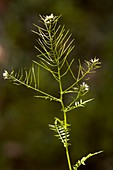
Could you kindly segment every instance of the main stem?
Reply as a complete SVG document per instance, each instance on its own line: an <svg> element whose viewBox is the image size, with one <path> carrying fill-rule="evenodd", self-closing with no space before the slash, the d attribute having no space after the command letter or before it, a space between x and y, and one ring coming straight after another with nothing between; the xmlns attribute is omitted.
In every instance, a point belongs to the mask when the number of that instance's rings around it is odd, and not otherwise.
<svg viewBox="0 0 113 170"><path fill-rule="evenodd" d="M65 148L67 160L69 168L69 170L72 170L72 165L71 164L69 152L69 147L68 149L69 146L67 142ZM67 112L63 111L64 113L64 117L65 129L67 128L67 118L66 113ZM64 105L63 101L61 102L62 108L63 109L64 109Z"/></svg>
<svg viewBox="0 0 113 170"><path fill-rule="evenodd" d="M61 78L59 65L58 67L58 73L59 81L60 95L60 99L62 110L64 114L64 119L65 129L67 129L67 116L65 110L65 108L63 100L63 92ZM72 170L72 165L71 164L69 152L68 143L66 143L65 149L66 153L67 161L68 162L69 170Z"/></svg>
<svg viewBox="0 0 113 170"><path fill-rule="evenodd" d="M70 170L72 170L71 162L70 159L68 147L66 147L66 154L68 163L69 169Z"/></svg>
<svg viewBox="0 0 113 170"><path fill-rule="evenodd" d="M59 63L59 59L58 61L56 57L55 57L56 55L53 48L52 42L51 29L49 29L47 28L50 40L51 45L51 49L52 51L56 60L56 61L58 68L58 76L59 82L60 96L60 101L63 113L64 113L64 119L65 129L67 129L67 118L65 110L65 108L63 100L63 91L61 77L60 68ZM69 170L73 170L72 169L70 158L68 146L67 142L65 148L66 152L67 160L69 168Z"/></svg>

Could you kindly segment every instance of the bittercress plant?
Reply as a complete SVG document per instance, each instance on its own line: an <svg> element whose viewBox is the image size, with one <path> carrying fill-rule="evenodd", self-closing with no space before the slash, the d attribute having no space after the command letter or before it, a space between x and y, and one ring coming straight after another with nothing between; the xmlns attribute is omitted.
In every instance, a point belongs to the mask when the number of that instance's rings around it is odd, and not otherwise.
<svg viewBox="0 0 113 170"><path fill-rule="evenodd" d="M78 58L78 70L71 69L75 59L72 59L69 63L68 59L70 52L74 49L73 40L69 31L70 30L65 31L65 26L58 25L58 21L61 16L55 16L52 14L48 16L40 16L40 21L42 25L40 26L34 24L36 31L31 31L37 34L37 40L38 46L35 46L39 53L37 61L33 61L31 68L29 70L25 69L20 69L17 73L13 69L10 73L5 70L3 74L4 79L7 79L18 85L23 85L39 93L35 97L57 102L61 105L61 109L63 116L63 120L58 119L60 118L55 117L53 125L49 124L50 129L54 131L56 136L62 143L66 153L68 166L69 170L77 170L81 165L85 165L85 161L89 158L93 156L102 152L102 151L91 153L81 159L76 162L78 163L72 164L70 159L69 148L71 143L70 140L70 128L71 124L67 121L67 113L74 109L80 107L84 107L89 102L93 100L93 98L84 100L84 96L89 92L90 88L88 84L89 79L91 74L95 73L96 69L100 68L101 63L98 58L91 59L88 61L85 60L83 64ZM41 90L40 83L40 68L41 68L50 73L58 84L59 88L58 92L59 94L59 98L45 91ZM64 77L69 73L73 80L68 87L64 88ZM64 95L69 94L70 99L68 104L64 102Z"/></svg>

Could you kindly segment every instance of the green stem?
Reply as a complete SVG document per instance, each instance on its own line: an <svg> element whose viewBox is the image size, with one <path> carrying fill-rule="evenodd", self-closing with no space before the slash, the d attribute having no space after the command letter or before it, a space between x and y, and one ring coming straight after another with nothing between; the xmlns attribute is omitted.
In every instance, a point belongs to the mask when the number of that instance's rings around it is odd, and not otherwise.
<svg viewBox="0 0 113 170"><path fill-rule="evenodd" d="M13 79L14 82L17 82L29 88L42 94L52 99L52 100L60 102L61 101L57 98L43 91L31 86L20 80L11 75L8 76L12 79Z"/></svg>
<svg viewBox="0 0 113 170"><path fill-rule="evenodd" d="M66 154L68 163L69 169L70 170L72 170L71 162L70 159L68 145L66 148Z"/></svg>
<svg viewBox="0 0 113 170"><path fill-rule="evenodd" d="M63 92L61 78L59 65L58 67L58 73L59 81L60 95L60 99L61 105L64 115L64 120L65 130L67 127L67 118L65 110L65 108L63 100ZM69 170L72 170L72 167L70 159L69 150L67 142L65 148L67 160L68 164Z"/></svg>
<svg viewBox="0 0 113 170"><path fill-rule="evenodd" d="M78 79L70 86L66 89L64 91L65 94L68 90L72 89L78 82L80 82L89 72L90 74L91 69L90 67L82 76Z"/></svg>
<svg viewBox="0 0 113 170"><path fill-rule="evenodd" d="M65 129L67 129L67 118L65 110L65 108L63 100L63 94L64 94L62 86L61 76L59 62L59 55L57 59L56 54L53 48L52 40L51 31L52 30L48 29L49 39L50 37L51 49L52 51L57 64L58 70L58 78L60 93L60 101L63 113L64 113L64 121ZM65 148L67 158L68 166L69 166L69 170L73 170L72 169L69 153L68 146L67 142Z"/></svg>

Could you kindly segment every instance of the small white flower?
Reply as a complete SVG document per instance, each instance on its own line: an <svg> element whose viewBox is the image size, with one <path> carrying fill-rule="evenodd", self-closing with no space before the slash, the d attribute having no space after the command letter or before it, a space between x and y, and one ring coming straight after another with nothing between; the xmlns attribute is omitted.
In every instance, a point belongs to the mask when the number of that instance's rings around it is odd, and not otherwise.
<svg viewBox="0 0 113 170"><path fill-rule="evenodd" d="M76 101L75 104L76 108L78 106L82 106L83 102L81 98L80 101Z"/></svg>
<svg viewBox="0 0 113 170"><path fill-rule="evenodd" d="M95 63L99 61L99 58L96 59L96 56L95 58L90 60L92 62L90 63Z"/></svg>
<svg viewBox="0 0 113 170"><path fill-rule="evenodd" d="M48 24L53 20L54 16L53 14L49 15L48 17L48 15L45 17L44 22Z"/></svg>
<svg viewBox="0 0 113 170"><path fill-rule="evenodd" d="M76 103L75 101L75 106L78 106L79 104L78 100Z"/></svg>
<svg viewBox="0 0 113 170"><path fill-rule="evenodd" d="M9 74L8 71L4 70L3 77L4 79L8 79Z"/></svg>
<svg viewBox="0 0 113 170"><path fill-rule="evenodd" d="M88 91L89 89L89 87L84 81L81 86L80 84L80 86L83 90Z"/></svg>
<svg viewBox="0 0 113 170"><path fill-rule="evenodd" d="M80 104L84 103L83 102L81 98L80 100Z"/></svg>

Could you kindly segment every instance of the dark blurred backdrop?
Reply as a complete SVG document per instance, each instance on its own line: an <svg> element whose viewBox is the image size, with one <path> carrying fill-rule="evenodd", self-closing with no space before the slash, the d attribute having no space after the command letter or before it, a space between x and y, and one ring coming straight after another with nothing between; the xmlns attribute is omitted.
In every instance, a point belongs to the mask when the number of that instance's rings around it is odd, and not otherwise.
<svg viewBox="0 0 113 170"><path fill-rule="evenodd" d="M102 61L102 68L98 70L96 74L90 79L91 90L88 97L95 97L95 100L90 103L83 109L81 108L69 113L69 120L72 124L71 131L71 141L72 145L70 147L72 162L74 163L79 159L90 152L102 150L105 152L88 160L86 166L81 166L79 170L113 170L113 89L112 85L113 81L113 0L100 0L96 1L92 0L0 0L0 170L60 170L67 169L67 165L64 150L62 144L54 137L52 132L48 128L49 123L53 124L54 116L61 117L59 111L60 107L57 103L41 100L34 98L34 92L21 86L16 86L6 81L4 81L2 75L5 69L10 71L12 67L15 69L22 67L28 67L31 63L32 59L36 59L37 52L34 48L36 36L31 31L33 27L32 23L38 23L39 18L39 14L44 15L48 15L52 13L56 15L62 14L60 21L61 24L65 24L67 29L69 29L75 39L75 48L71 55L76 59L80 58L81 60L94 58L96 56ZM47 78L47 74L44 71L42 75L43 86L47 91L51 91L56 94L56 88L49 78Z"/></svg>

